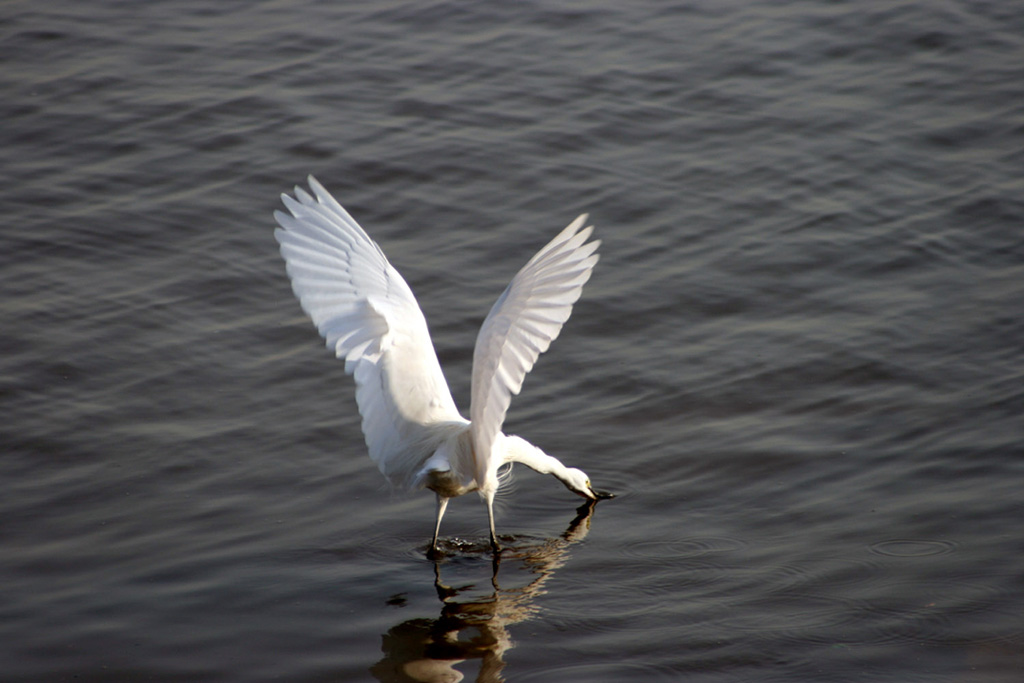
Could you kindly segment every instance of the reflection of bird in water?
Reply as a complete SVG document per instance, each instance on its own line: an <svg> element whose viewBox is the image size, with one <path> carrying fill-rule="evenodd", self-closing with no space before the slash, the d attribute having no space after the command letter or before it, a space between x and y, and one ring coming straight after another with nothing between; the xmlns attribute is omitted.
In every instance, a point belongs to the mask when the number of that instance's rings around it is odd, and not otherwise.
<svg viewBox="0 0 1024 683"><path fill-rule="evenodd" d="M409 683L413 682L452 683L463 680L465 674L455 667L469 660L480 659L480 670L476 680L480 683L497 683L503 680L501 673L505 666L504 655L514 645L507 627L528 620L538 611L533 601L544 593L543 586L556 570L564 564L569 546L581 541L588 533L594 501L587 501L577 511L577 515L560 537L546 540L538 544L507 548L500 558L493 561L492 590L484 598L479 595L461 602L457 598L475 586L449 587L442 582L440 564L435 562L435 586L443 606L438 619L413 619L393 627L383 637L382 649L386 656L369 670L378 680L389 683ZM511 560L519 560L536 577L524 586L503 589L498 586L499 563Z"/></svg>
<svg viewBox="0 0 1024 683"><path fill-rule="evenodd" d="M313 195L296 186L295 197L281 196L291 215L274 212L281 228L275 231L296 296L328 344L355 378L363 431L371 457L391 483L404 488L429 488L437 494L437 514L431 552L436 554L439 527L449 499L476 490L486 503L492 548L500 550L494 526L493 501L499 485L498 471L504 465L518 462L559 479L570 490L592 501L612 495L593 489L585 472L568 467L518 436L506 436L501 430L512 395L517 394L538 357L558 335L597 262L599 241L587 242L594 228L583 226L587 216L580 216L543 248L519 271L494 305L479 331L474 352L469 421L458 412L438 363L425 320L410 288L367 234L313 177L308 178Z"/></svg>

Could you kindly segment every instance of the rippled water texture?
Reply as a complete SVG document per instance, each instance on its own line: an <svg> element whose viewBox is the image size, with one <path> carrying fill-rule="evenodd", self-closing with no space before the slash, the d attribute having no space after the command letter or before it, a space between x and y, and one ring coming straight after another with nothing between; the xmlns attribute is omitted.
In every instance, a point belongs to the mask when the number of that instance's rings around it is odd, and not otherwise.
<svg viewBox="0 0 1024 683"><path fill-rule="evenodd" d="M1024 649L1024 13L1016 2L331 2L14 2L0 11L0 416L0 677L5 681L431 681L1020 681ZM485 509L472 496L452 502L444 524L446 558L436 566L423 556L435 509L432 495L392 495L365 453L351 383L294 301L271 231L278 195L313 172L376 238L420 298L457 403L467 411L472 348L479 322L517 268L579 212L589 211L603 241L602 259L568 325L513 402L507 426L620 495L589 510L552 479L519 470L497 518L506 551L497 567L487 551Z"/></svg>

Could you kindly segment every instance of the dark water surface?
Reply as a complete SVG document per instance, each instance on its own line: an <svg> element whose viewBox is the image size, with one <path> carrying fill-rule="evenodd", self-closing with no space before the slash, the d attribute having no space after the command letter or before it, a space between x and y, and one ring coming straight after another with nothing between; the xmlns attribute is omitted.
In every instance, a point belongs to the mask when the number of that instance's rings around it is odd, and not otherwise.
<svg viewBox="0 0 1024 683"><path fill-rule="evenodd" d="M1024 667L1024 12L1018 2L310 2L14 2L0 4L0 485L0 680L7 681L632 681L1020 681ZM351 383L294 302L271 232L279 193L314 172L379 242L419 296L457 402L466 411L475 330L506 282L533 252L581 211L590 211L603 241L602 260L564 332L514 399L507 426L620 495L588 513L553 479L520 471L497 520L509 548L493 575L483 506L470 496L449 506L447 559L436 567L423 556L434 510L432 495L393 496L364 451Z"/></svg>

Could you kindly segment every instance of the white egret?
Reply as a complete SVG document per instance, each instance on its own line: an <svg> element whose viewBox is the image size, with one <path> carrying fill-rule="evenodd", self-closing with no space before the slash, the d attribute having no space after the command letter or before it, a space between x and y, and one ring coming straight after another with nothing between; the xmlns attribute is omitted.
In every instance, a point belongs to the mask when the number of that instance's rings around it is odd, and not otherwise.
<svg viewBox="0 0 1024 683"><path fill-rule="evenodd" d="M518 436L505 435L501 430L512 394L518 394L526 374L559 333L598 260L598 240L587 242L594 228L583 226L587 215L580 216L548 243L519 271L491 309L478 334L473 357L470 421L459 414L444 378L424 318L412 291L376 243L311 175L308 180L313 195L296 186L295 197L281 195L290 215L276 210L275 217L281 227L275 231L295 295L337 357L345 360L345 371L355 376L357 401L369 455L393 485L403 488L429 488L437 494L437 515L430 553L436 553L440 523L450 498L477 491L486 504L492 548L500 551L494 523L493 501L499 485L498 472L502 465L518 462L559 479L569 490L592 501L613 496L594 489L584 471L568 467Z"/></svg>

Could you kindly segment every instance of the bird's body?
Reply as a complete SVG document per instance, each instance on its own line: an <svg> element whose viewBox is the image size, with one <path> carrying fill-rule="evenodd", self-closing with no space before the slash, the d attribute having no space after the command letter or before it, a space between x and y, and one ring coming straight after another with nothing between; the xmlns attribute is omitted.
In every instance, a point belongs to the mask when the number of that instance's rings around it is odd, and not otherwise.
<svg viewBox="0 0 1024 683"><path fill-rule="evenodd" d="M291 215L274 212L281 227L275 231L296 297L357 384L356 398L370 456L390 482L400 488L429 488L438 495L438 511L432 548L436 549L439 525L449 498L477 491L487 504L492 546L499 549L493 521L493 500L499 484L498 471L505 464L517 462L559 478L570 490L592 500L611 496L594 490L584 472L568 467L523 439L503 434L501 428L512 395L518 393L526 374L561 329L597 261L598 241L587 242L593 228L582 228L586 217L581 215L529 261L495 303L480 330L475 346L469 421L458 412L440 368L423 315L408 285L388 262L381 249L313 177L308 180L315 197L296 186L295 197L281 196Z"/></svg>

